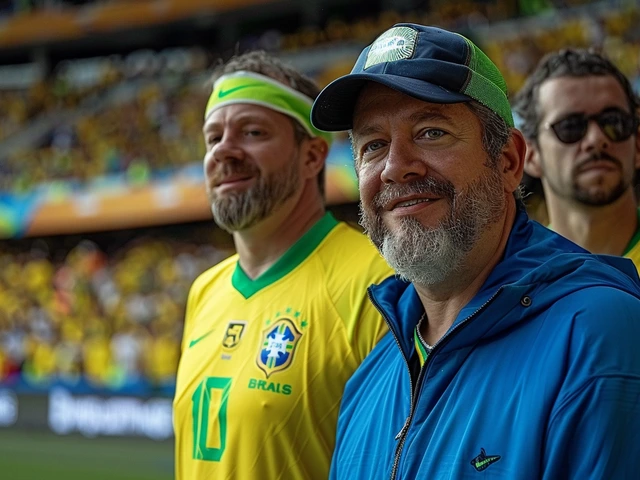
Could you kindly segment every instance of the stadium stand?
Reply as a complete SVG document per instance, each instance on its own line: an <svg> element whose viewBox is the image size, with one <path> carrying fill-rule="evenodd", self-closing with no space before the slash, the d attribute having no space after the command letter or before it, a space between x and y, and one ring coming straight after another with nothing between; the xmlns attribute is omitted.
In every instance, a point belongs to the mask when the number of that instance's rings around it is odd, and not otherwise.
<svg viewBox="0 0 640 480"><path fill-rule="evenodd" d="M196 276L231 253L231 244L213 228L181 226L179 234L164 230L161 237L158 232L127 235L128 241L101 236L105 248L86 238L65 239L58 238L12 241L0 251L0 382L24 392L43 391L55 385L64 385L75 391L108 390L113 392L147 394L152 391L171 391L177 366L182 320L188 288ZM187 240L186 235L193 235L200 241Z"/></svg>

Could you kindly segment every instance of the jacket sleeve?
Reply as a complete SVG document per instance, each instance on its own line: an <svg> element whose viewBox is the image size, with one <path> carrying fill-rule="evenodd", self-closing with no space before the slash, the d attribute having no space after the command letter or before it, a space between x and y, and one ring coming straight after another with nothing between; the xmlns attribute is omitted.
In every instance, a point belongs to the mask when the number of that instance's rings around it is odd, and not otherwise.
<svg viewBox="0 0 640 480"><path fill-rule="evenodd" d="M578 310L573 319L573 329L566 359L566 377L548 422L543 479L637 479L640 471L640 348L637 343L640 336L640 299L619 290L600 287L585 290L576 298Z"/></svg>
<svg viewBox="0 0 640 480"><path fill-rule="evenodd" d="M596 378L586 385L556 414L549 427L546 448L545 479L632 479L640 472L640 379L623 375L613 376Z"/></svg>

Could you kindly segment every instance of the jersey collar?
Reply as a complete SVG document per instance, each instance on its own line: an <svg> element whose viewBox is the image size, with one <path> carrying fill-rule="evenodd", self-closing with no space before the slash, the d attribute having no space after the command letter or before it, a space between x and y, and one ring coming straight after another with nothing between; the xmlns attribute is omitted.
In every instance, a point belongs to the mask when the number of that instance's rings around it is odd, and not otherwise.
<svg viewBox="0 0 640 480"><path fill-rule="evenodd" d="M242 269L238 260L231 281L233 287L246 299L268 286L283 278L305 260L317 247L327 235L338 223L334 216L330 212L326 212L324 216L317 222L299 239L268 269L261 275L255 279L250 279Z"/></svg>
<svg viewBox="0 0 640 480"><path fill-rule="evenodd" d="M634 234L628 244L625 250L621 256L625 256L637 245L640 240L640 210L637 211L638 215L638 221L635 233Z"/></svg>

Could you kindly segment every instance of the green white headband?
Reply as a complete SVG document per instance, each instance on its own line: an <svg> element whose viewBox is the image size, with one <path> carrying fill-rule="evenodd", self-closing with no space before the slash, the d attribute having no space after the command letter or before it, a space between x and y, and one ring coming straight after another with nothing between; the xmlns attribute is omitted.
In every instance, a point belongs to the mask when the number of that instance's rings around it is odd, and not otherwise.
<svg viewBox="0 0 640 480"><path fill-rule="evenodd" d="M321 137L331 145L332 139L331 133L318 130L311 124L310 116L313 99L267 76L247 71L238 71L233 73L221 76L214 84L212 93L207 104L205 115L205 122L214 111L224 106L234 104L248 104L259 105L276 111L286 115L298 121L311 137Z"/></svg>

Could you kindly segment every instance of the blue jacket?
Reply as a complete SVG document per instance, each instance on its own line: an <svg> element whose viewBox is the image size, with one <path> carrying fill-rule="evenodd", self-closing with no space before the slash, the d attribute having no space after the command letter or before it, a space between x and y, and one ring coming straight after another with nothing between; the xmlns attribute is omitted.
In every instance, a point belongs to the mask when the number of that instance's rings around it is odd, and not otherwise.
<svg viewBox="0 0 640 480"><path fill-rule="evenodd" d="M436 345L419 374L410 375L410 360L414 354L413 332L423 309L413 285L393 278L369 289L370 298L386 319L391 330L372 351L346 385L340 411L337 438L330 478L348 480L397 479L640 479L640 281L631 260L587 254L583 249L536 223L519 210L502 259L472 301L462 309L449 331Z"/></svg>

